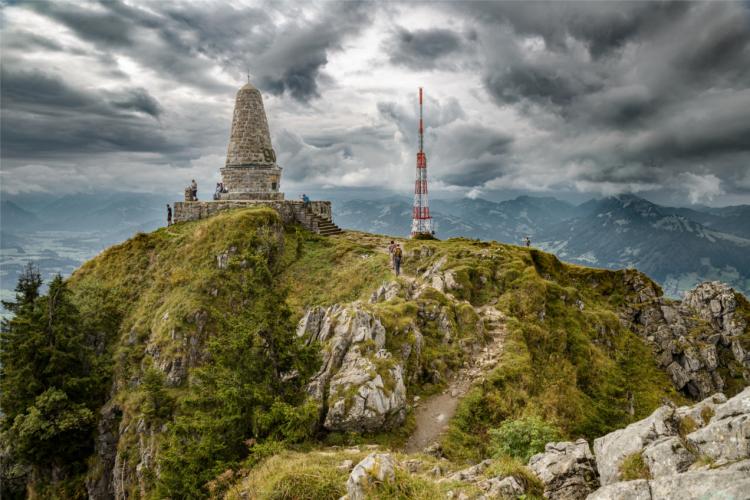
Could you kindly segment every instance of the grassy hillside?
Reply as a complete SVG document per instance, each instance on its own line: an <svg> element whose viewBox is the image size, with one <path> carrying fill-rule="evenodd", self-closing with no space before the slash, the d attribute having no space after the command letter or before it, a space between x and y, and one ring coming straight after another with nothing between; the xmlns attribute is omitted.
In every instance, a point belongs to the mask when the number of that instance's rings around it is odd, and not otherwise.
<svg viewBox="0 0 750 500"><path fill-rule="evenodd" d="M120 436L115 445L97 442L97 454L90 459L89 482L101 481L116 467L115 490L154 497L175 493L155 472L181 466L200 496L208 495L208 481L226 470L250 469L281 450L298 455L319 446L373 441L398 447L411 425L383 436L328 435L315 426L314 410L301 391L305 376L317 367L315 356L294 343L294 326L309 306L361 301L385 326L389 351L414 342L413 330L419 327L426 341L407 387L409 396L434 392L467 356L463 342L482 342L482 329L474 308L491 303L506 315L508 333L500 362L463 400L443 444L447 456L457 464L493 454L490 430L508 421L537 416L567 438L593 438L648 415L663 398L681 399L645 344L619 323L618 309L636 301L624 278L629 271L613 272L563 264L550 254L516 246L462 239L443 241L405 241L405 277L401 279L402 290L424 282L420 277L440 263L442 270L450 272L457 286L449 292L427 289L415 301L403 292L390 301L367 305L368 298L382 283L395 279L388 267L385 237L353 232L330 238L318 237L296 227L284 227L275 212L265 209L243 209L137 236L106 251L80 268L68 281L82 314L105 314L110 321L95 342L113 366L114 381L109 402L102 411L100 430ZM278 355L300 358L288 361L289 370L269 382L267 372L255 372L243 357L261 359L269 345L264 332L279 336ZM449 309L459 335L448 342L438 334L436 321L423 318L427 309ZM300 471L280 468L267 481L285 482L283 475ZM218 422L227 412L243 416L237 421ZM339 498L340 487L332 487L326 497ZM215 440L200 440L200 433L217 436ZM340 475L327 464L327 474ZM252 404L242 402L252 393ZM256 473L249 481L261 481ZM248 331L261 337L246 337Z"/></svg>

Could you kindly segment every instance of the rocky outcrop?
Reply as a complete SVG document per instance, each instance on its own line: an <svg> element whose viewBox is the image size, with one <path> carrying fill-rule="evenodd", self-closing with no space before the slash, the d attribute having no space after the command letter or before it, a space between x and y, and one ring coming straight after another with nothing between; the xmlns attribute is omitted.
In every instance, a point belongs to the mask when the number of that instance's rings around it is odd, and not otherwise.
<svg viewBox="0 0 750 500"><path fill-rule="evenodd" d="M337 305L325 309L320 307L309 309L298 325L298 336L305 336L307 343L320 342L323 347L321 368L308 385L308 392L321 402L324 414L323 420L325 429L339 431L371 432L389 429L402 423L406 414L406 391L403 366L385 347L386 333L382 323L359 304L355 303L345 307Z"/></svg>
<svg viewBox="0 0 750 500"><path fill-rule="evenodd" d="M677 424L674 417L675 409L668 406L662 406L645 419L634 423L625 428L613 432L594 441L594 452L600 477L601 484L606 485L618 481L620 477L620 466L625 458L637 453L641 453L647 446L666 436L673 436L677 434Z"/></svg>
<svg viewBox="0 0 750 500"><path fill-rule="evenodd" d="M117 445L119 438L119 427L122 411L117 405L105 405L100 412L101 417L99 421L95 443L95 455L97 459L95 463L96 470L90 472L86 479L86 487L89 498L96 499L103 499L114 498L115 493L112 474L108 473L114 469L117 452Z"/></svg>
<svg viewBox="0 0 750 500"><path fill-rule="evenodd" d="M544 485L544 497L554 500L570 500L583 498L599 487L599 481L595 459L591 452L587 440L579 439L575 443L571 442L548 443L545 448L545 452L532 456L527 466L537 475Z"/></svg>
<svg viewBox="0 0 750 500"><path fill-rule="evenodd" d="M347 481L347 494L346 498L349 500L363 500L368 497L368 490L378 483L382 483L386 481L393 481L395 478L395 463L389 454L371 453L354 467Z"/></svg>
<svg viewBox="0 0 750 500"><path fill-rule="evenodd" d="M588 496L586 500L704 500L709 498L726 499L747 499L750 488L750 461L746 461L746 468L730 468L726 470L696 471L678 474L651 481L645 480L636 480L611 484L598 490L593 494Z"/></svg>
<svg viewBox="0 0 750 500"><path fill-rule="evenodd" d="M487 499L516 499L520 497L525 493L525 489L521 482L513 476L501 477L497 476L477 483L477 487L483 491L483 497Z"/></svg>
<svg viewBox="0 0 750 500"><path fill-rule="evenodd" d="M728 400L720 393L690 407L672 408L668 406L660 407L648 418L595 440L594 449L603 487L589 496L588 500L645 499L687 499L714 498L749 498L750 486L750 387ZM620 481L624 459L640 455L644 467L642 479Z"/></svg>
<svg viewBox="0 0 750 500"><path fill-rule="evenodd" d="M721 405L717 405L715 413L705 425L686 436L688 444L696 453L717 463L725 463L750 458L750 386L738 395Z"/></svg>
<svg viewBox="0 0 750 500"><path fill-rule="evenodd" d="M401 288L400 284L396 281L391 281L383 284L372 294L370 299L370 303L375 303L384 301L388 301L397 296Z"/></svg>
<svg viewBox="0 0 750 500"><path fill-rule="evenodd" d="M745 300L725 284L718 282L703 283L687 293L682 302L675 302L664 298L654 284L639 273L628 271L623 280L633 293L634 299L621 309L621 318L624 324L642 336L653 348L658 362L669 374L676 388L696 399L702 399L716 392L723 391L729 377L744 378L744 383L750 383L750 331L745 320L736 313L739 300Z"/></svg>

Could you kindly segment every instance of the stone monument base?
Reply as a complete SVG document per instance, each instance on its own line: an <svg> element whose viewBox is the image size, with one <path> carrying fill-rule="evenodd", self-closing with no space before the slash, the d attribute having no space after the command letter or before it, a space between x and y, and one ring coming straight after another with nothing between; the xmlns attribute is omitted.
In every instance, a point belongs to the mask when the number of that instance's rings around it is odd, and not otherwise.
<svg viewBox="0 0 750 500"><path fill-rule="evenodd" d="M283 192L228 192L219 194L219 200L256 201L283 201L285 197Z"/></svg>
<svg viewBox="0 0 750 500"><path fill-rule="evenodd" d="M174 203L173 221L177 223L204 219L212 216L222 211L240 208L259 207L271 207L279 213L284 223L289 224L298 223L312 232L325 235L336 234L342 231L332 222L331 201L310 201L306 208L302 201L278 200L228 200L223 199L212 201L183 201Z"/></svg>

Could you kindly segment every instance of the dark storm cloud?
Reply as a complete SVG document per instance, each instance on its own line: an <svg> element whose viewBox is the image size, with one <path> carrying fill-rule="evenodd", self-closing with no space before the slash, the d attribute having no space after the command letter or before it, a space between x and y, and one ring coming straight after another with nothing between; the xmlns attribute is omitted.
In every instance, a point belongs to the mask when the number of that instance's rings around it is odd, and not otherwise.
<svg viewBox="0 0 750 500"><path fill-rule="evenodd" d="M428 156L428 161L433 167L434 176L447 184L465 187L480 186L486 182L504 175L510 165L512 148L514 138L506 133L481 125L456 122L436 132L434 139L430 141L433 145Z"/></svg>
<svg viewBox="0 0 750 500"><path fill-rule="evenodd" d="M568 38L572 37L585 45L592 56L597 58L619 49L628 41L661 29L664 23L673 21L690 9L690 2L673 1L667 2L601 2L579 1L568 2L550 1L530 1L526 2L470 2L453 4L453 8L460 13L467 13L486 26L507 25L516 35L541 37L550 50L566 51Z"/></svg>
<svg viewBox="0 0 750 500"><path fill-rule="evenodd" d="M443 174L438 178L446 184L463 187L470 187L481 186L486 182L502 176L507 166L504 161L504 157L490 156L482 158L465 160L453 165L453 170Z"/></svg>
<svg viewBox="0 0 750 500"><path fill-rule="evenodd" d="M162 113L162 108L158 101L154 98L143 88L137 88L124 91L122 96L112 98L111 102L117 108L136 111L148 114L156 118Z"/></svg>
<svg viewBox="0 0 750 500"><path fill-rule="evenodd" d="M350 2L325 4L324 14L314 21L303 23L292 22L277 33L273 45L253 59L245 59L254 77L259 77L261 88L278 95L287 93L301 103L319 96L319 82L322 76L322 68L328 63L328 56L331 51L340 50L343 39L359 31L369 23L373 13L367 4Z"/></svg>
<svg viewBox="0 0 750 500"><path fill-rule="evenodd" d="M743 159L750 150L750 102L746 94L750 81L750 8L740 3L567 2L539 3L470 3L467 9L480 22L479 38L484 49L483 83L490 96L501 106L512 106L524 113L538 127L557 139L538 148L537 153L590 166L576 179L604 185L636 183L657 185L685 172L704 172L706 168L721 169L729 183L734 177L731 169L747 168Z"/></svg>
<svg viewBox="0 0 750 500"><path fill-rule="evenodd" d="M418 136L418 111L416 106L407 107L391 101L377 103L377 108L381 117L388 122L396 124L401 133L403 142L410 145L416 144ZM425 133L428 134L444 126L466 117L465 112L456 98L452 97L439 101L427 95L424 100Z"/></svg>
<svg viewBox="0 0 750 500"><path fill-rule="evenodd" d="M119 151L177 152L180 145L170 143L165 137L158 122L154 120L161 112L161 104L143 88L124 89L117 92L89 92L72 87L56 76L36 71L21 71L3 67L3 79L0 91L2 106L2 158L17 158L46 157L51 155Z"/></svg>
<svg viewBox="0 0 750 500"><path fill-rule="evenodd" d="M451 30L440 28L409 31L399 26L385 42L385 48L388 53L390 61L394 64L418 70L431 69L441 66L457 66L452 62L456 59L447 56L455 56L465 50L463 37L458 33Z"/></svg>
<svg viewBox="0 0 750 500"><path fill-rule="evenodd" d="M342 39L365 26L371 13L366 5L346 2L325 4L322 15L308 21L292 4L269 4L265 7L234 7L218 3L214 8L196 4L179 5L168 2L152 4L149 10L130 6L118 1L102 1L96 10L71 4L33 3L37 11L67 26L83 39L95 43L97 47L123 51L147 67L172 75L183 83L198 86L213 92L225 92L230 90L211 74L211 62L218 62L227 69L243 76L247 70L261 89L279 95L287 93L300 102L305 102L318 96L322 68L328 61L328 52L339 49ZM292 21L282 26L274 24L269 14L276 9L283 11ZM208 61L201 61L199 56L205 56Z"/></svg>
<svg viewBox="0 0 750 500"><path fill-rule="evenodd" d="M363 168L376 168L380 165L385 165L391 160L389 152L382 147L393 138L393 127L386 123L375 126L358 127L353 129L333 129L302 136L283 129L275 138L275 143L278 150L283 152L278 160L285 166L284 175L286 179L298 182L321 182L325 183L337 180L352 171L352 166ZM384 179L371 178L370 183L380 182Z"/></svg>

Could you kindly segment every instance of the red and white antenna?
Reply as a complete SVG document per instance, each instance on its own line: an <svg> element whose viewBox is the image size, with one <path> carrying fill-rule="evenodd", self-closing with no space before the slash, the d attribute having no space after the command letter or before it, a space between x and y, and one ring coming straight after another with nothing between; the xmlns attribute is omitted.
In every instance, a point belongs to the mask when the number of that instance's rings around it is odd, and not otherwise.
<svg viewBox="0 0 750 500"><path fill-rule="evenodd" d="M427 163L425 154L423 150L424 141L423 138L423 118L422 114L423 96L422 88L420 86L419 91L419 149L417 156L415 191L413 209L413 218L411 232L411 237L414 238L420 236L432 236L433 232L432 220L429 210L427 174Z"/></svg>

